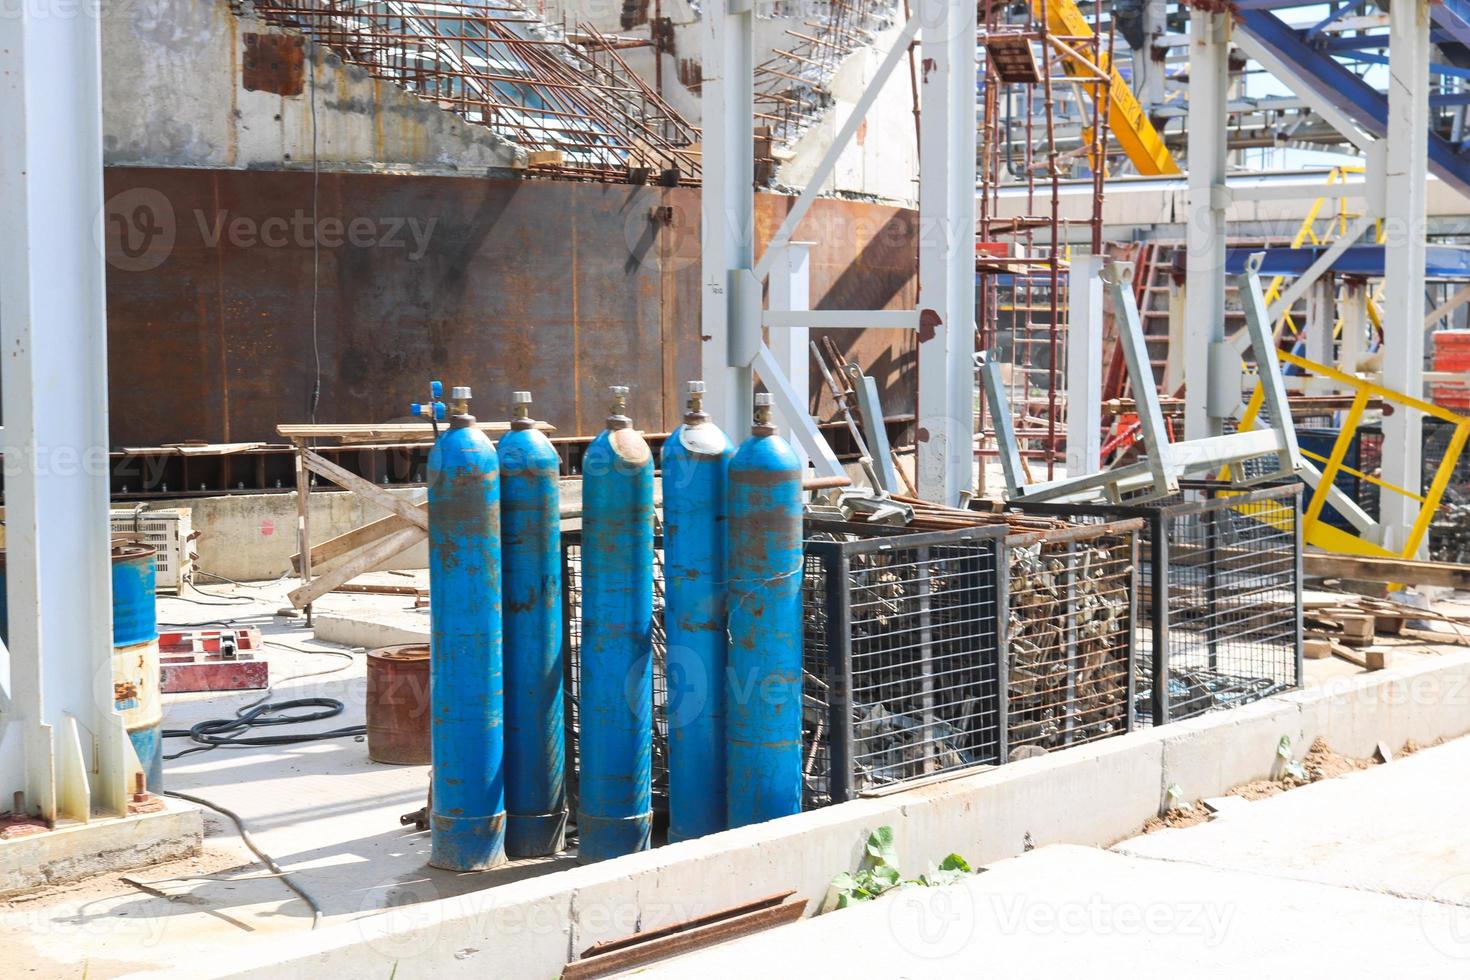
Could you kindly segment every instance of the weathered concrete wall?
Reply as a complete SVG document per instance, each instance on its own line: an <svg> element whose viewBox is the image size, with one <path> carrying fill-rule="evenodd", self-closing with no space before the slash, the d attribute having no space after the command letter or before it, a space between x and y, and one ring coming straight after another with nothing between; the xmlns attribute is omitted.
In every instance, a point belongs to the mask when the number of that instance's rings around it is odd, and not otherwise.
<svg viewBox="0 0 1470 980"><path fill-rule="evenodd" d="M917 200L917 151L913 119L911 82L906 66L901 63L868 113L866 124L855 141L844 149L826 191L870 195L897 203ZM777 178L785 186L802 187L819 162L902 25L896 23L868 47L857 50L841 63L829 85L836 103L789 147L792 158L778 169ZM690 77L702 62L702 11L687 0L661 0L656 11L673 22L674 52L662 54L661 89L665 99L694 124L701 125L702 115L699 93L685 86L680 76ZM818 20L817 6L786 0L759 0L755 4L753 59L757 65L777 57L776 50L792 51L803 43L789 32L811 36L819 32L809 24ZM638 3L650 21L623 29L623 0L546 0L546 19L570 25L584 21L607 33L649 39L656 6L647 0ZM619 52L632 68L652 85L658 77L651 46ZM895 20L901 20L902 5L894 5ZM756 106L759 111L771 111L769 104Z"/></svg>
<svg viewBox="0 0 1470 980"><path fill-rule="evenodd" d="M251 41L250 35L284 36L290 33L268 26L253 15L232 13L227 0L142 0L102 4L104 159L108 165L312 170L314 156L322 169L479 175L515 166L524 153L511 142L342 62L325 49L303 42L301 72L291 82L289 43L279 64L274 43ZM247 89L247 75L258 87Z"/></svg>
<svg viewBox="0 0 1470 980"><path fill-rule="evenodd" d="M913 84L906 64L902 61L889 76L852 141L843 152L823 191L855 191L897 201L917 201L918 142L913 113ZM897 25L882 33L874 45L853 52L837 70L830 85L835 104L800 136L792 148L793 157L778 170L778 180L789 186L804 187L874 77L879 64L893 44L902 25Z"/></svg>
<svg viewBox="0 0 1470 980"><path fill-rule="evenodd" d="M195 545L197 568L238 581L253 581L277 578L291 569L290 557L296 552L297 503L295 493L241 494L170 500L166 508L190 508L193 528L200 533ZM349 492L312 492L309 515L313 543L317 544L387 515L384 511ZM427 566L427 545L422 545L409 549L383 568L423 568ZM419 487L388 490L395 496L417 503L426 499L426 489ZM318 573L331 569L332 562L313 569ZM209 578L200 577L199 583L209 588Z"/></svg>

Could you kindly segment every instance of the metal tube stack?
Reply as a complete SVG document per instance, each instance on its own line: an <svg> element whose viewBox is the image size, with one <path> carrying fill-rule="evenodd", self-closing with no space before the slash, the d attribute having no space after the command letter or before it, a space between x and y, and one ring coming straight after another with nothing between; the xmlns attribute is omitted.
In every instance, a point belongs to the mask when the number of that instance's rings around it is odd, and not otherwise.
<svg viewBox="0 0 1470 980"><path fill-rule="evenodd" d="M583 461L583 628L579 700L580 754L578 824L580 861L587 863L649 848L651 833L653 554L653 461L649 447L625 413L628 388L615 385L613 408L605 429L589 447Z"/></svg>
<svg viewBox="0 0 1470 980"><path fill-rule="evenodd" d="M456 871L484 870L502 863L505 857L505 816L499 467L495 449L468 412L469 388L455 388L450 426L437 438L428 462L431 612L431 740L433 760L431 795L431 866Z"/></svg>
<svg viewBox="0 0 1470 980"><path fill-rule="evenodd" d="M702 408L704 382L689 382L689 406L683 422L665 441L661 457L665 525L665 614L670 817L670 842L717 832L727 827L724 687L727 662L725 580L727 467L735 448Z"/></svg>
<svg viewBox="0 0 1470 980"><path fill-rule="evenodd" d="M515 412L510 432L499 441L498 452L502 475L501 529L503 549L503 586L506 753L507 854L513 858L551 855L563 849L567 818L563 718L563 678L559 456L549 440L537 430L530 416L530 392L514 392Z"/></svg>
<svg viewBox="0 0 1470 980"><path fill-rule="evenodd" d="M729 826L733 828L797 813L801 806L801 754L803 625L801 595L803 563L801 466L799 460L771 422L771 395L759 392L751 436L740 445L728 468L728 595L729 665L726 694L727 730L727 805Z"/></svg>

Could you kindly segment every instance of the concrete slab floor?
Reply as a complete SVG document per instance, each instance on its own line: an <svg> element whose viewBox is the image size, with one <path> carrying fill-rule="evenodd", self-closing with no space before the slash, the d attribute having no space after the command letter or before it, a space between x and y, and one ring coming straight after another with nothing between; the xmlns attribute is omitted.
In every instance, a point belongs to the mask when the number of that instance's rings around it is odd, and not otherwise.
<svg viewBox="0 0 1470 980"><path fill-rule="evenodd" d="M165 787L209 799L240 814L254 840L323 906L323 925L347 921L387 908L437 899L573 865L573 858L519 862L482 875L459 875L427 868L428 834L399 824L399 815L424 805L428 781L427 766L390 766L369 761L363 737L348 737L277 748L216 749L165 762ZM205 851L198 858L91 880L0 905L0 936L5 976L98 978L227 955L230 945L312 926L312 911L254 859L227 818L205 810ZM288 604L286 583L260 583L244 586L209 584L189 602L160 595L159 620L169 625L260 626L268 645L275 700L304 697L334 697L345 705L341 716L290 728L291 733L329 730L365 723L365 656L315 640L302 621L277 618L273 613ZM183 694L165 696L165 728L187 728L202 720L229 717L265 692ZM319 611L411 606L412 598L333 594L319 602ZM165 752L171 754L194 745L187 739L166 739ZM374 573L363 581L413 582L393 573Z"/></svg>
<svg viewBox="0 0 1470 980"><path fill-rule="evenodd" d="M399 825L398 816L423 805L428 768L386 766L368 761L364 742L350 737L279 748L222 749L186 756L166 764L167 787L205 797L238 812L257 842L323 905L323 925L358 921L388 909L461 894L571 866L572 858L517 863L484 875L456 875L427 868L428 835ZM0 905L0 941L6 942L6 974L30 977L109 977L208 957L212 963L267 936L309 930L312 918L309 908L256 862L227 819L207 812L205 850L201 857L128 874L139 886L112 875ZM364 723L365 663L361 651L344 658L345 648L318 641L302 621L276 618L275 612L288 604L289 582L212 585L188 600L160 597L159 620L169 625L257 625L266 636L275 687L273 699L321 695L341 700L346 708L341 716L298 728L315 732ZM201 720L231 716L264 693L171 695L165 699L165 727L186 728ZM388 616L427 625L424 612L412 610L412 597L332 594L317 603L317 613L366 620ZM1308 661L1308 684L1318 684L1361 671L1341 661ZM426 573L380 572L362 581L426 585ZM1433 646L1395 652L1394 657L1431 658ZM170 754L189 746L185 739L170 739Z"/></svg>
<svg viewBox="0 0 1470 980"><path fill-rule="evenodd" d="M1193 976L1465 977L1470 971L1470 851L1462 827L1470 792L1462 777L1470 760L1470 739L1461 739L1376 768L1231 809L1209 824L1148 835L1105 850L1059 844L994 864L976 877L946 888L912 888L884 898L632 971L642 978L699 976L706 979L749 976L751 963L781 963L783 973L918 978L975 975L979 963L992 976L1049 976L1075 973L1080 963L1096 976Z"/></svg>

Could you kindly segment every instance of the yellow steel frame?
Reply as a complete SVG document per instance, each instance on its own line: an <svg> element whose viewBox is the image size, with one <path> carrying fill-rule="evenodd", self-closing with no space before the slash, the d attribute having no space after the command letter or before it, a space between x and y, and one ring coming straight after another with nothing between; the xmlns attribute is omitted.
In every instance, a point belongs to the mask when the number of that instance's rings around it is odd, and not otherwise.
<svg viewBox="0 0 1470 980"><path fill-rule="evenodd" d="M1337 198L1336 212L1327 216L1328 223L1322 234L1318 235L1316 225L1329 199L1325 195L1316 198L1293 238L1291 248L1301 248L1309 242L1313 245L1324 245L1334 237L1346 234L1349 221L1357 218L1360 214L1348 210L1345 198ZM1347 180L1348 176L1365 174L1365 167L1352 165L1333 166L1325 183L1330 186ZM1381 282L1367 301L1369 320L1381 333L1382 328L1379 306L1382 289ZM1279 340L1287 330L1292 338L1300 334L1300 328L1288 310L1278 322L1276 333ZM1277 275L1272 279L1264 294L1267 306L1279 298L1286 277ZM1379 219L1376 229L1376 240L1381 244L1383 240L1383 224ZM1334 336L1339 336L1343 320L1338 319L1334 324Z"/></svg>
<svg viewBox="0 0 1470 980"><path fill-rule="evenodd" d="M1303 516L1303 537L1307 544L1342 553L1412 559L1417 555L1452 477L1457 462L1470 437L1470 418L1428 402L1282 350L1277 353L1281 361L1355 390L1355 397L1343 420L1341 430L1328 457L1303 451L1303 455L1323 464L1318 484ZM1453 435L1428 490L1420 495L1348 466L1343 462L1370 401L1375 397L1409 410L1415 410L1455 425ZM1419 502L1420 510L1402 552L1397 554L1375 543L1320 521L1334 479L1344 472ZM1265 397L1259 381L1237 426L1241 432L1253 428Z"/></svg>
<svg viewBox="0 0 1470 980"><path fill-rule="evenodd" d="M1179 175L1181 171L1161 137L1128 86L1117 72L1106 53L1100 53L1096 65L1071 46L1057 45L1063 66L1069 76L1095 79L1100 76L1109 78L1109 127L1120 146L1140 175L1151 176ZM1092 26L1073 0L1031 0L1034 16L1045 16L1049 31L1072 38L1092 37L1094 33ZM1098 85L1084 85L1083 86L1096 99Z"/></svg>

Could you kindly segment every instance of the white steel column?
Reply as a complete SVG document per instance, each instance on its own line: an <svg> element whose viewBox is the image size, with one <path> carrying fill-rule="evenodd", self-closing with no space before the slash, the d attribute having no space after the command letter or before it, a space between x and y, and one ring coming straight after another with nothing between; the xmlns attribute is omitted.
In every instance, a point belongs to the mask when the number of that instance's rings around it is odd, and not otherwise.
<svg viewBox="0 0 1470 980"><path fill-rule="evenodd" d="M1423 381L1426 196L1430 21L1427 0L1400 0L1391 6L1385 218L1385 277L1383 313L1383 384L1417 399L1422 396ZM1384 481L1416 494L1420 492L1422 470L1421 413L1401 408L1384 419L1382 474ZM1380 516L1385 546L1395 551L1402 548L1419 511L1418 502L1395 492L1381 491Z"/></svg>
<svg viewBox="0 0 1470 980"><path fill-rule="evenodd" d="M1330 365L1334 363L1334 332L1336 320L1336 285L1334 277L1329 272L1314 282L1308 290L1306 324L1306 357L1321 364Z"/></svg>
<svg viewBox="0 0 1470 980"><path fill-rule="evenodd" d="M1184 375L1186 379L1184 433L1186 439L1204 438L1222 433L1221 420L1209 418L1208 407L1211 344L1224 339L1225 291L1225 227L1226 115L1228 80L1227 15L1190 10L1190 63L1188 101L1188 190Z"/></svg>
<svg viewBox="0 0 1470 980"><path fill-rule="evenodd" d="M916 10L921 20L921 130L919 200L919 381L917 438L917 485L922 497L954 505L972 487L974 467L974 288L976 99L975 6L958 0L919 0Z"/></svg>
<svg viewBox="0 0 1470 980"><path fill-rule="evenodd" d="M1142 49L1133 53L1132 63L1134 70L1134 93L1146 112L1164 102L1166 73L1164 61L1155 61L1153 55L1153 42L1167 30L1167 0L1145 0L1142 13L1145 43Z"/></svg>
<svg viewBox="0 0 1470 980"><path fill-rule="evenodd" d="M1359 359L1367 348L1368 314L1367 306L1368 296L1367 283L1361 279L1350 277L1345 279L1342 300L1342 318L1343 322L1340 353L1338 364L1340 370L1350 373L1357 372Z"/></svg>
<svg viewBox="0 0 1470 980"><path fill-rule="evenodd" d="M809 255L811 242L791 242L782 248L772 268L768 288L768 303L771 310L808 310L810 302ZM810 414L810 330L803 327L769 327L769 347L789 383L792 399ZM809 456L800 440L794 438L789 440L805 471Z"/></svg>
<svg viewBox="0 0 1470 980"><path fill-rule="evenodd" d="M730 306L738 291L729 270L753 267L754 228L753 119L753 20L751 0L720 0L708 8L702 20L703 76L701 91L703 122L702 166L703 184L701 272L702 292L702 375L707 387L706 404L717 423L730 433L743 432L752 415L752 374L748 361L740 365L732 355L732 335L739 335L743 325L731 322ZM759 303L755 311L744 315L758 318L743 328L758 331Z"/></svg>
<svg viewBox="0 0 1470 980"><path fill-rule="evenodd" d="M1103 313L1103 285L1100 275L1105 258L1094 255L1083 255L1072 258L1067 286L1068 310L1066 361L1066 474L1070 478L1098 472L1101 468L1101 408Z"/></svg>
<svg viewBox="0 0 1470 980"><path fill-rule="evenodd" d="M8 696L0 751L1 797L8 808L13 791L24 790L29 813L88 820L92 809L123 812L128 745L120 717L112 710L105 283L101 237L103 206L99 20L63 0L35 0L0 18L0 226L6 230L0 253L0 333L4 333L3 398L9 645Z"/></svg>

